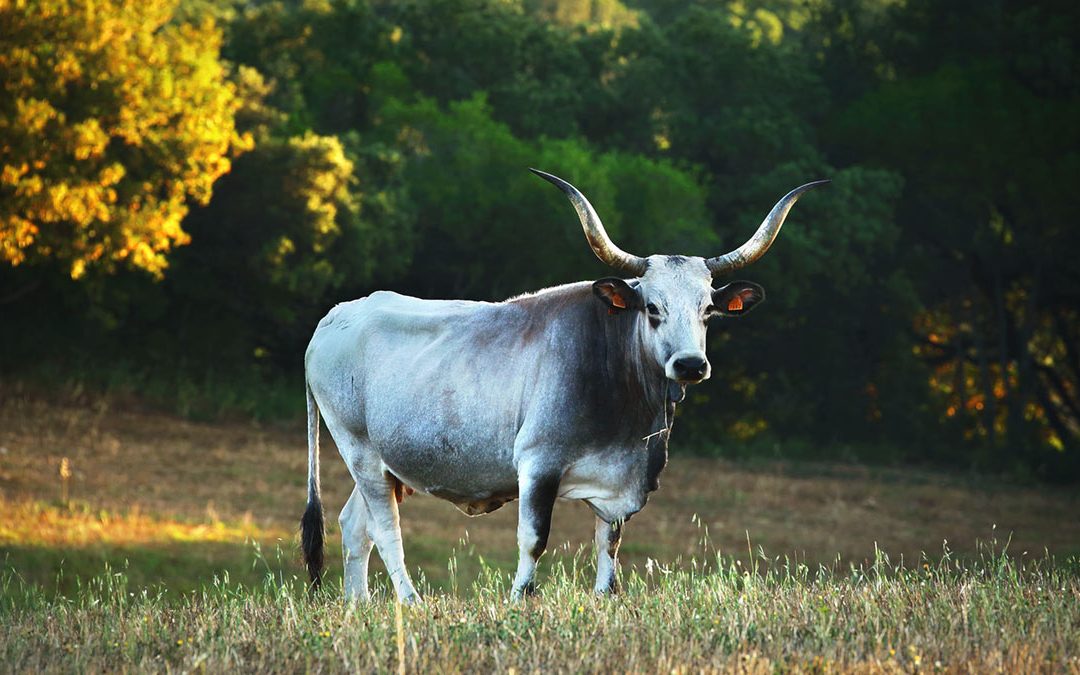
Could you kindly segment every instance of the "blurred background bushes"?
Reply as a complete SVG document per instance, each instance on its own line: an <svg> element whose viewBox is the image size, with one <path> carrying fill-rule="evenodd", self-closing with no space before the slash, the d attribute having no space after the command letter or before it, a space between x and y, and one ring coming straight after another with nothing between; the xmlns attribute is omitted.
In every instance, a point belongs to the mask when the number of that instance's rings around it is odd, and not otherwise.
<svg viewBox="0 0 1080 675"><path fill-rule="evenodd" d="M649 0L327 0L256 2L193 0L0 0L0 374L46 385L72 380L132 392L196 417L301 418L303 349L317 320L332 304L384 287L425 297L498 299L543 286L611 273L592 257L566 200L525 170L532 165L571 179L591 198L616 241L631 251L715 255L741 244L780 195L803 182L829 176L834 184L799 203L771 254L741 274L767 286L770 303L743 321L716 325L710 337L715 378L692 393L676 446L710 453L937 463L1065 480L1080 478L1080 231L1075 224L1080 166L1079 9L1073 3L900 0L699 1Z"/></svg>

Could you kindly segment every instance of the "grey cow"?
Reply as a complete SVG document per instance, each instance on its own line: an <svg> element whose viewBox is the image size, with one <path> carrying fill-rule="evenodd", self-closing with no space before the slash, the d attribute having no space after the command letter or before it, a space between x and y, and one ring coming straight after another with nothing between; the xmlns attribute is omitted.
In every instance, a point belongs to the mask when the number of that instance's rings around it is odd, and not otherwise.
<svg viewBox="0 0 1080 675"><path fill-rule="evenodd" d="M545 549L556 498L583 500L594 511L598 594L616 590L617 554L624 522L644 506L667 460L667 442L676 405L688 386L711 376L705 352L707 320L714 316L743 316L765 297L761 286L737 280L714 290L712 279L754 262L770 247L794 201L820 181L801 186L780 199L750 240L731 253L713 258L655 255L643 258L622 251L609 238L593 207L577 189L554 175L533 171L561 189L575 206L592 250L605 263L633 277L566 284L496 303L449 300L422 300L385 291L335 306L319 323L306 351L309 458L308 505L301 523L303 555L314 587L319 587L323 563L323 517L319 479L319 419L320 411L356 484L340 516L347 597L368 598L367 568L372 546L377 547L402 603L419 600L404 563L398 505L405 491L422 491L451 502L470 516L487 513L519 498L519 563L511 591L515 599L532 590L535 565Z"/></svg>

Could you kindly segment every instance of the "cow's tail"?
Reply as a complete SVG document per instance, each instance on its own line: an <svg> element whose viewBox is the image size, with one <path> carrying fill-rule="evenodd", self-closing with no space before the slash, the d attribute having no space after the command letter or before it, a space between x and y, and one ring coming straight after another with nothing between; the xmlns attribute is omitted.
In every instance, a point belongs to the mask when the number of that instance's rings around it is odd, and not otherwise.
<svg viewBox="0 0 1080 675"><path fill-rule="evenodd" d="M301 543L303 558L310 577L311 590L315 591L320 587L324 561L324 516L320 493L319 456L319 410L309 385L306 388L308 444L308 481L307 506L301 521Z"/></svg>

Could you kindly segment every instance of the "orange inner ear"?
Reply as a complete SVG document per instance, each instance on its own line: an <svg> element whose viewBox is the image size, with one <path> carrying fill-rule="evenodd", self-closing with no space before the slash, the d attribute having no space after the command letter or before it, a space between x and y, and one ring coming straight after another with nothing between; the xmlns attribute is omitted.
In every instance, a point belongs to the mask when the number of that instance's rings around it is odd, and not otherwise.
<svg viewBox="0 0 1080 675"><path fill-rule="evenodd" d="M610 297L611 304L615 307L621 309L628 308L623 298L617 293L612 293Z"/></svg>
<svg viewBox="0 0 1080 675"><path fill-rule="evenodd" d="M731 312L739 311L743 310L744 306L741 296L735 294L729 301L727 306L727 310Z"/></svg>

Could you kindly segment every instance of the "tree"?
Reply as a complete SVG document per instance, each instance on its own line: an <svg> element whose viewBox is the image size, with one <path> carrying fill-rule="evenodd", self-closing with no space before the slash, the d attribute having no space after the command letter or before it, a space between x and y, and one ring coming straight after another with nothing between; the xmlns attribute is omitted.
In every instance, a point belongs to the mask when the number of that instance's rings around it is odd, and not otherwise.
<svg viewBox="0 0 1080 675"><path fill-rule="evenodd" d="M1080 358L1075 347L1080 337L1080 284L1074 259L1080 240L1070 222L1079 205L1072 181L1080 165L1076 119L1080 111L1074 37L1080 14L1073 7L1015 6L998 3L934 3L921 0L908 4L891 19L880 58L890 76L862 94L834 118L829 140L836 155L868 159L893 167L905 176L905 195L897 215L905 236L904 249L916 253L909 266L923 304L909 328L917 352L928 367L930 389L943 421L974 441L973 463L1027 467L1051 476L1077 471L1076 447L1080 440ZM963 31L968 24L981 26L979 31Z"/></svg>
<svg viewBox="0 0 1080 675"><path fill-rule="evenodd" d="M37 0L31 4L0 0L0 143L0 259L14 266L52 259L62 263L76 279L95 266L111 271L118 263L161 276L169 251L190 241L181 224L191 202L207 204L215 181L230 169L232 156L249 148L251 140L237 133L233 115L240 104L226 64L219 59L221 33L213 22L171 24L178 0Z"/></svg>
<svg viewBox="0 0 1080 675"><path fill-rule="evenodd" d="M491 111L482 95L442 108L430 98L411 104L390 101L381 111L379 135L400 140L407 158L404 171L409 200L416 210L416 240L412 271L404 280L404 289L422 296L498 299L551 284L612 273L590 254L573 210L561 194L525 170L530 166L542 168L569 179L587 194L614 239L645 254L668 247L710 251L716 241L709 230L703 191L693 176L663 161L615 152L603 153L576 139L528 141L515 137L507 126L492 119Z"/></svg>
<svg viewBox="0 0 1080 675"><path fill-rule="evenodd" d="M626 7L620 0L524 0L523 7L531 14L551 22L566 25L584 25L592 27L603 27L616 28L636 25L639 13Z"/></svg>
<svg viewBox="0 0 1080 675"><path fill-rule="evenodd" d="M232 171L217 182L209 205L193 208L184 222L193 242L172 254L168 276L155 284L141 275L118 275L107 280L113 292L106 311L118 317L117 342L139 342L160 363L182 362L221 369L255 365L266 371L292 370L314 324L332 303L361 294L376 279L400 274L410 261L411 212L402 202L396 174L401 170L397 156L375 143L363 143L355 132L338 137L308 131L291 136L285 129L289 115L265 103L273 98L272 88L255 70L241 65L236 79L246 104L236 114L237 123L256 138L255 148L235 161Z"/></svg>

